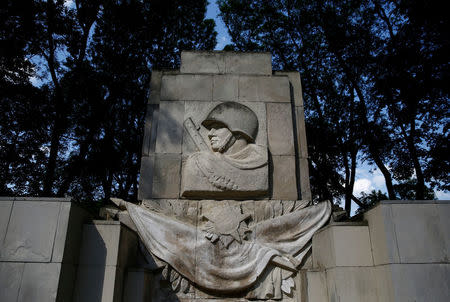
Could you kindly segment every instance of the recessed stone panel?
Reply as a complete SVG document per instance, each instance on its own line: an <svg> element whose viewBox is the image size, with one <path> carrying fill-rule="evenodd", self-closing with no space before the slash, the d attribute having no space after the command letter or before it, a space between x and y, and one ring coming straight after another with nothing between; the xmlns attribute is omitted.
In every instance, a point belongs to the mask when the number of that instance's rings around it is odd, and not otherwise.
<svg viewBox="0 0 450 302"><path fill-rule="evenodd" d="M212 101L212 76L204 75L178 74L180 75L162 75L161 92L161 101L182 101L187 100Z"/></svg>

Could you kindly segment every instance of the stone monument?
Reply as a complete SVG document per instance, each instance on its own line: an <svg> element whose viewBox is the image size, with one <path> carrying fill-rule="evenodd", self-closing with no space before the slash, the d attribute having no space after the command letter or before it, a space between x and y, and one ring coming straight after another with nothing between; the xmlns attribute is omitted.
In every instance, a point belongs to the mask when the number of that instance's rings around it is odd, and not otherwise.
<svg viewBox="0 0 450 302"><path fill-rule="evenodd" d="M115 199L116 207L101 208L101 220L94 220L82 205L68 198L46 198L0 197L0 301L11 302L43 301L142 302L300 301L305 302L358 301L450 301L450 242L449 231L450 201L382 201L355 221L336 222L330 219L331 205L325 201L313 206L311 199L300 77L298 72L272 72L270 53L198 52L181 52L181 70L153 71L143 143L138 205Z"/></svg>
<svg viewBox="0 0 450 302"><path fill-rule="evenodd" d="M309 258L312 235L329 220L331 209L329 201L313 205L309 189L306 142L299 73L273 73L271 69L271 55L266 53L203 52L182 52L180 71L153 71L144 140L139 196L143 200L141 207L128 203L121 204L127 211L154 264L171 272L166 278L172 289L172 298L161 290L157 295L161 299L187 299L191 301L207 298L230 298L246 300L272 300L295 301L300 283L297 273Z"/></svg>

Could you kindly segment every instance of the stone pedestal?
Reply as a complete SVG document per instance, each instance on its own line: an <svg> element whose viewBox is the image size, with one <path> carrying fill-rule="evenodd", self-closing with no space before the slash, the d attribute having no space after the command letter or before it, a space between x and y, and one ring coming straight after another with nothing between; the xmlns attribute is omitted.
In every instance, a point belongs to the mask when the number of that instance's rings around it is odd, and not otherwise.
<svg viewBox="0 0 450 302"><path fill-rule="evenodd" d="M0 301L4 302L31 301L71 301L73 286L75 280L82 234L82 224L90 219L88 213L83 210L67 198L18 198L0 197L0 236L1 240L0 253Z"/></svg>
<svg viewBox="0 0 450 302"><path fill-rule="evenodd" d="M312 250L313 268L307 271L307 301L386 301L450 301L450 264L449 233L450 201L384 201L364 214L365 224L338 223L330 225L320 231L314 236Z"/></svg>
<svg viewBox="0 0 450 302"><path fill-rule="evenodd" d="M124 283L129 284L129 281L125 281L126 275L128 268L135 267L137 256L138 242L136 234L118 221L101 221L97 220L90 224L85 224L83 228L83 242L81 248L74 294L74 301L80 302L85 301L120 302L123 297L123 289ZM127 297L132 294L128 290ZM134 278L132 273L129 278Z"/></svg>

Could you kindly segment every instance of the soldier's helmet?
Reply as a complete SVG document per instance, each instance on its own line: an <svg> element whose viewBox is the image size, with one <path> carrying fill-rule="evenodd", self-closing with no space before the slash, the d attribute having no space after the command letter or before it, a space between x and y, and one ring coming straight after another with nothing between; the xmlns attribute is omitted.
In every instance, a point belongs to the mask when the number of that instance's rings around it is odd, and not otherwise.
<svg viewBox="0 0 450 302"><path fill-rule="evenodd" d="M220 104L213 108L206 118L202 123L205 128L210 129L217 125L227 127L232 133L240 133L246 138L248 142L254 143L258 130L258 120L256 114L251 109L244 105L234 102L226 102Z"/></svg>

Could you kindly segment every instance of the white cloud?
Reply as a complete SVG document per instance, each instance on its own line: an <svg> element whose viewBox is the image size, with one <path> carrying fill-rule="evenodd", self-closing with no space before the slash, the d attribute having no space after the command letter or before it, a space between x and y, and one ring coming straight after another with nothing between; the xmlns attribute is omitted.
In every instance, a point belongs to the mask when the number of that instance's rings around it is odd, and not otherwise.
<svg viewBox="0 0 450 302"><path fill-rule="evenodd" d="M450 200L450 192L440 191L441 190L437 190L435 191L436 197L440 200Z"/></svg>
<svg viewBox="0 0 450 302"><path fill-rule="evenodd" d="M363 192L368 193L375 189L374 188L372 184L372 181L366 178L360 178L355 181L353 192L354 192L355 196L359 196L361 192Z"/></svg>

